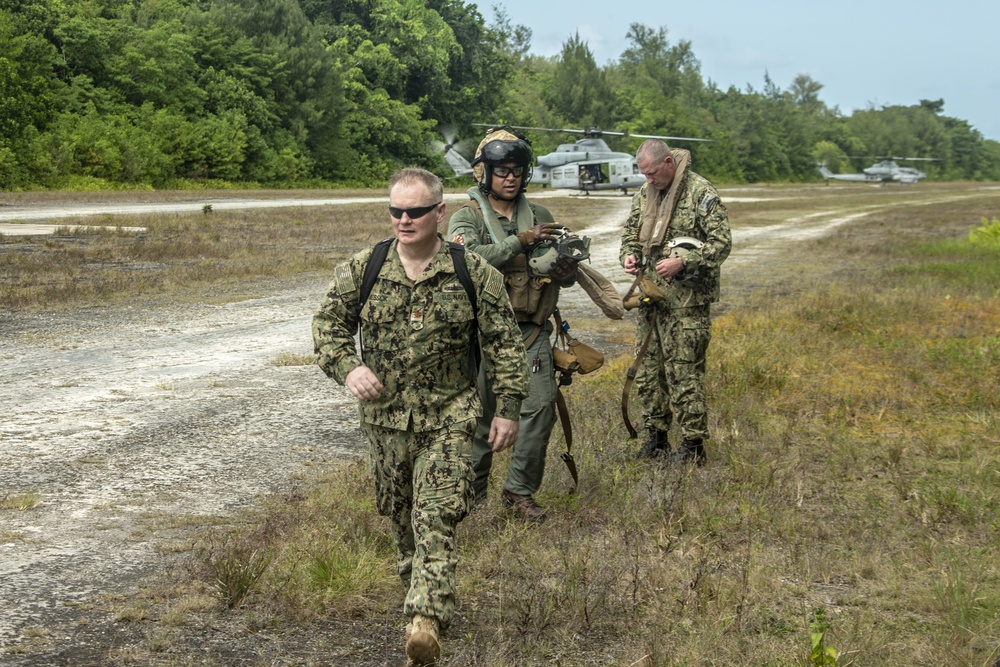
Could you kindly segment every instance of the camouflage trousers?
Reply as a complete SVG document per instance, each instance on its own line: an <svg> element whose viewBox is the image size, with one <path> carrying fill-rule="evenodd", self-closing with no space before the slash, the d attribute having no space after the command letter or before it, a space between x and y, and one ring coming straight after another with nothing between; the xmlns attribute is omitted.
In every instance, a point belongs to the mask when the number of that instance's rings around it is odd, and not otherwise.
<svg viewBox="0 0 1000 667"><path fill-rule="evenodd" d="M378 514L389 517L397 554L397 571L407 591L403 609L407 619L416 614L437 618L444 629L448 627L455 608L457 551L456 527L471 509L473 498L471 456L471 443L476 420L470 419L447 428L426 432L403 431L362 423L361 429L369 444L370 466L374 476Z"/></svg>
<svg viewBox="0 0 1000 667"><path fill-rule="evenodd" d="M708 428L705 371L706 352L710 341L710 314L708 304L694 307L669 309L654 306L640 309L637 321L637 346L642 344L650 330L652 336L636 378L637 395L642 409L646 428L667 432L674 423L678 425L682 439L708 439Z"/></svg>
<svg viewBox="0 0 1000 667"><path fill-rule="evenodd" d="M503 489L519 495L534 495L542 485L549 440L557 419L556 405L557 387L554 372L551 336L553 329L551 321L547 321L533 343L526 350L526 363L529 371L530 383L529 396L522 401L518 437L512 449ZM496 399L485 377L485 369L480 369L479 390L483 406L483 417L479 418L473 445L474 486L476 497L486 496L493 458L493 454L488 438L495 411ZM537 325L521 323L522 338L527 339L537 329Z"/></svg>

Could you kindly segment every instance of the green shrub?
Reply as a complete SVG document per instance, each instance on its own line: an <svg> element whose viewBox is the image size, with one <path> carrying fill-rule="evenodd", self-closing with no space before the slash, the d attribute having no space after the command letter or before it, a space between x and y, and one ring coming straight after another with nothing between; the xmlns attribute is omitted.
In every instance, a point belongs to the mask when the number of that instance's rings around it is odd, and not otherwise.
<svg viewBox="0 0 1000 667"><path fill-rule="evenodd" d="M1000 245L1000 221L995 217L990 221L983 217L980 226L971 228L968 239L972 243L979 244Z"/></svg>

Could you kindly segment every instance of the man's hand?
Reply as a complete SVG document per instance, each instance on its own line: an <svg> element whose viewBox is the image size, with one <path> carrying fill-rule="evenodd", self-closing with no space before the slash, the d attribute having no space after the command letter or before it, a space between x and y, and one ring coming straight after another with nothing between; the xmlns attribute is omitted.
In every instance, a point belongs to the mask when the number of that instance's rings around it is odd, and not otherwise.
<svg viewBox="0 0 1000 667"><path fill-rule="evenodd" d="M639 264L639 260L633 255L630 255L625 258L623 266L626 273L630 275L638 275L641 269Z"/></svg>
<svg viewBox="0 0 1000 667"><path fill-rule="evenodd" d="M382 384L369 367L362 365L352 370L346 377L345 382L346 385L355 397L362 401L367 401L379 398L384 388Z"/></svg>
<svg viewBox="0 0 1000 667"><path fill-rule="evenodd" d="M658 275L664 278L670 278L682 272L684 268L683 260L678 257L667 257L657 262L655 269Z"/></svg>
<svg viewBox="0 0 1000 667"><path fill-rule="evenodd" d="M459 234L454 236L451 240L451 242L456 243L461 245L465 245L465 240L463 234Z"/></svg>
<svg viewBox="0 0 1000 667"><path fill-rule="evenodd" d="M537 225L517 235L523 249L526 249L535 243L546 240L557 238L563 230L563 226L555 223L547 223Z"/></svg>
<svg viewBox="0 0 1000 667"><path fill-rule="evenodd" d="M495 454L515 444L519 430L519 421L498 417L494 417L489 434L488 441L492 446L492 450Z"/></svg>
<svg viewBox="0 0 1000 667"><path fill-rule="evenodd" d="M550 268L547 275L561 287L568 287L574 284L577 274L577 261L565 256L560 256Z"/></svg>

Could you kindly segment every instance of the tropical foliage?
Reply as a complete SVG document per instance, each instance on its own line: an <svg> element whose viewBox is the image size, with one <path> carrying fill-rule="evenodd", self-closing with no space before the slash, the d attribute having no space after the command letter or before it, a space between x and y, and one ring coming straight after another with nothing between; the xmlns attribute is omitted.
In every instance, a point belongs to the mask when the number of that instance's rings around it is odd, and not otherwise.
<svg viewBox="0 0 1000 667"><path fill-rule="evenodd" d="M628 45L617 60L599 66L580 35L569 35L559 56L546 58L530 55L530 29L513 24L501 8L487 21L475 4L449 0L0 0L0 188L193 187L262 184L289 186L381 184L396 167L414 163L444 170L440 155L428 148L445 121L469 138L482 132L471 124L501 122L534 127L598 127L642 133L712 138L714 142L692 146L700 172L718 180L732 182L812 180L818 160L834 169L859 170L879 154L935 157L925 170L935 179L1000 179L1000 143L986 139L966 121L944 115L944 100L920 100L911 106L873 107L847 115L821 101L822 83L802 74L784 91L765 75L762 86L723 90L703 77L691 42L670 42L666 28L633 24L627 35ZM535 150L546 151L568 138L534 132ZM613 147L633 151L635 139L619 139Z"/></svg>

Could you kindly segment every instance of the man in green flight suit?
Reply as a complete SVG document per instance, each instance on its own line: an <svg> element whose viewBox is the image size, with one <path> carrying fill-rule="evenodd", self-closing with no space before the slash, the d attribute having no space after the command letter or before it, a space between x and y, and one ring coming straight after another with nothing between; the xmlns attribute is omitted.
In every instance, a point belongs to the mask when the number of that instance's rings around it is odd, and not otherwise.
<svg viewBox="0 0 1000 667"><path fill-rule="evenodd" d="M704 441L709 437L705 377L705 358L710 339L710 304L719 299L720 267L731 251L731 236L726 209L711 182L689 170L690 152L671 148L660 140L650 139L641 144L636 154L638 168L647 180L634 197L622 236L620 259L626 272L636 277L644 295L637 319L637 349L646 348L636 383L649 437L636 455L645 459L667 454L672 462L706 463ZM667 433L675 421L679 427L682 443L672 453Z"/></svg>
<svg viewBox="0 0 1000 667"><path fill-rule="evenodd" d="M500 501L528 521L541 521L545 513L533 497L542 484L548 443L556 421L557 386L554 374L551 340L553 329L551 318L557 307L560 287L572 285L576 275L576 263L561 258L541 277L530 270L527 253L541 242L552 240L566 231L545 207L529 202L524 193L531 174L532 151L528 142L505 127L490 129L479 145L472 167L478 186L469 189L470 202L451 217L447 235L449 239L464 244L468 250L480 255L503 272L507 290L524 342L526 365L530 370L530 393L521 406L520 432L512 454ZM480 386L485 412L478 425L473 446L473 462L476 474L475 490L477 501L486 496L493 451L486 438L494 405L494 398L481 373Z"/></svg>
<svg viewBox="0 0 1000 667"><path fill-rule="evenodd" d="M359 401L360 426L368 444L379 513L390 518L397 554L397 569L407 591L403 611L410 621L406 630L406 652L411 665L432 664L440 655L440 632L448 627L455 608L456 526L470 511L473 501L472 436L483 411L469 354L478 324L480 346L497 404L487 437L493 451L499 452L516 442L521 401L529 389L523 347L500 273L475 253L463 253L477 302L473 305L455 267L459 261L436 231L445 213L441 180L428 171L410 168L399 171L390 180L389 208L395 238L366 302L360 304L360 286L373 249L363 250L335 268L335 277L311 326L319 365L326 374L347 387ZM354 338L360 326L362 355L357 354Z"/></svg>

